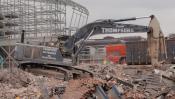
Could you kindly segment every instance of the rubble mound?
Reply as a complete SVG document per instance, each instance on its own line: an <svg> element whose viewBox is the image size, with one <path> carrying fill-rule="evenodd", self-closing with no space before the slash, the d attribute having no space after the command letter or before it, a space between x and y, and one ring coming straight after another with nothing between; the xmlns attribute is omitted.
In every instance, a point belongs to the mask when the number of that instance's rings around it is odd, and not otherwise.
<svg viewBox="0 0 175 99"><path fill-rule="evenodd" d="M1 70L0 73L0 83L3 83L11 85L11 87L16 88L26 87L34 81L34 77L33 75L28 73L16 68L15 67L12 71L5 69L6 70Z"/></svg>
<svg viewBox="0 0 175 99"><path fill-rule="evenodd" d="M157 98L166 99L174 99L175 95L174 80L170 79L165 79L161 72L165 72L163 70L158 72L151 66L135 66L137 65L131 66L110 64L106 65L96 64L88 64L78 67L85 69L94 73L94 77L80 77L67 81L59 80L53 77L49 77L37 76L34 75L17 68L13 68L13 70L3 69L5 70L0 70L0 99L13 99L17 97L21 99L93 99L99 96L102 97L104 96L100 94L106 94L107 97L113 97L108 99L115 99L116 95L121 97L124 99L159 99ZM170 69L171 71L175 69ZM118 90L117 92L116 94L116 90ZM164 73L167 74L167 72Z"/></svg>
<svg viewBox="0 0 175 99"><path fill-rule="evenodd" d="M44 96L50 97L58 93L55 93L55 89L58 88L59 88L60 84L64 84L63 81L58 80L53 78L49 78L40 76L36 76L22 70L21 69L13 68L13 70L9 71L11 70L5 69L0 71L0 95L1 99L13 99L17 97L19 97L21 99L39 99Z"/></svg>
<svg viewBox="0 0 175 99"><path fill-rule="evenodd" d="M112 76L115 76L119 78L123 78L124 71L123 70L123 66L121 65L107 64L109 65L96 64L92 65L91 63L91 65L87 64L83 66L81 66L81 68L86 69L90 71L94 72L95 76L98 78L100 78L104 80L105 79Z"/></svg>
<svg viewBox="0 0 175 99"><path fill-rule="evenodd" d="M61 99L86 99L86 96L87 94L92 92L95 91L95 86L101 84L105 83L106 82L100 79L94 78L84 78L82 79L74 80L70 80L68 86L66 88L65 92L62 97Z"/></svg>

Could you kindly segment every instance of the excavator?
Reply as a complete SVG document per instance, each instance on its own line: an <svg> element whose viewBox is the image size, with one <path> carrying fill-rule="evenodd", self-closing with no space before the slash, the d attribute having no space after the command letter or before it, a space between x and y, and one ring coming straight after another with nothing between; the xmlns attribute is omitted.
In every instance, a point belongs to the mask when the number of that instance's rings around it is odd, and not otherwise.
<svg viewBox="0 0 175 99"><path fill-rule="evenodd" d="M69 37L58 37L58 41L51 45L58 45L56 46L50 46L34 45L19 43L16 44L15 51L15 58L18 62L18 66L23 69L29 71L29 72L42 73L49 75L59 75L58 72L64 73L63 74L63 79L67 80L81 76L85 74L90 74L88 75L93 76L93 72L83 69L81 69L75 66L77 62L77 57L78 55L84 47L86 42L91 36L101 34L107 34L128 33L147 33L148 50L150 59L151 59L151 64L154 66L159 66L162 60L159 59L159 55L164 55L166 59L166 49L164 36L162 31L160 27L159 21L157 19L154 15L152 15L148 17L137 17L122 19L115 20L111 19L99 20L96 21L88 24L82 27L78 30L77 29L76 33ZM136 25L132 24L125 24L121 22L133 21L141 19L145 19L146 18L150 18L150 21L149 26ZM66 55L64 54L67 53Z"/></svg>

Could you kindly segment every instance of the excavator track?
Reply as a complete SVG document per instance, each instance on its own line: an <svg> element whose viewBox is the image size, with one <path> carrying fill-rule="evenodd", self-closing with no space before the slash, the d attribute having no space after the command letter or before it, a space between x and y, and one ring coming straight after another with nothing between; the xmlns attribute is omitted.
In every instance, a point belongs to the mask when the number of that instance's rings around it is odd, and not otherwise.
<svg viewBox="0 0 175 99"><path fill-rule="evenodd" d="M80 78L86 76L86 77L88 76L93 77L94 74L91 72L87 70L78 68L76 67L64 65L50 64L33 63L32 63L23 63L19 65L19 69L20 68L26 71L35 74L33 75L37 75L49 77L54 77L54 78L67 81L67 80Z"/></svg>

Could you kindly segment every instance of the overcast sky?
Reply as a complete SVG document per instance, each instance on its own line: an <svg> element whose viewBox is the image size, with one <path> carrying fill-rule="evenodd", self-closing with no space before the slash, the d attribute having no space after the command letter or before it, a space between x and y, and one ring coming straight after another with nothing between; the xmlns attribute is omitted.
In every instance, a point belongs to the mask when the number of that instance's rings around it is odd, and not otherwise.
<svg viewBox="0 0 175 99"><path fill-rule="evenodd" d="M160 22L164 34L175 33L175 0L73 0L84 6L89 10L90 14L89 18L89 22L99 19L116 19L132 17L147 16L151 15L152 14L156 15L158 19ZM138 21L138 25L139 24L145 25L146 22L146 24L150 21L146 20L141 20L143 21Z"/></svg>

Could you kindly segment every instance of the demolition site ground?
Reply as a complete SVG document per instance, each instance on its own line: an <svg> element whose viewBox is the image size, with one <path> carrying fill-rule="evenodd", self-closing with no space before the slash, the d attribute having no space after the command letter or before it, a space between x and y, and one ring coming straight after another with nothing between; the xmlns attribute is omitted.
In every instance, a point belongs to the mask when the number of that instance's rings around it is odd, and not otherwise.
<svg viewBox="0 0 175 99"><path fill-rule="evenodd" d="M175 99L175 86L174 88L175 80L175 65L168 64L155 68L150 65L129 65L131 66L112 64L108 65L92 64L91 65L87 64L84 64L77 67L91 71L95 74L93 77L85 76L74 79L67 81L62 80L58 79L60 75L54 77L37 75L37 76L17 68L9 69L5 69L0 71L0 95L1 99Z"/></svg>

